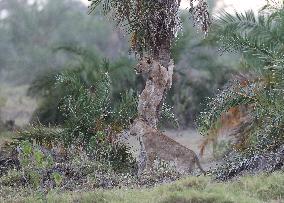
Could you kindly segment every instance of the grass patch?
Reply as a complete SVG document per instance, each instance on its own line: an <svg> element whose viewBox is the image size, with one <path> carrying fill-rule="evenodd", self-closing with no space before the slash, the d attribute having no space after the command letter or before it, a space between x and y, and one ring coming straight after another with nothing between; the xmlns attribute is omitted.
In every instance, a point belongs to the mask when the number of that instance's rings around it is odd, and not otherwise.
<svg viewBox="0 0 284 203"><path fill-rule="evenodd" d="M113 190L78 191L62 193L58 191L50 191L47 195L43 195L39 192L34 192L33 195L26 197L15 191L15 194L6 199L0 198L0 202L4 201L7 202L60 202L91 202L130 203L137 202L158 203L241 203L279 202L284 201L284 173L277 172L270 175L264 174L256 176L248 176L229 182L225 182L219 183L214 181L209 177L189 177L171 184L168 184L153 188L145 189L129 189L125 188Z"/></svg>

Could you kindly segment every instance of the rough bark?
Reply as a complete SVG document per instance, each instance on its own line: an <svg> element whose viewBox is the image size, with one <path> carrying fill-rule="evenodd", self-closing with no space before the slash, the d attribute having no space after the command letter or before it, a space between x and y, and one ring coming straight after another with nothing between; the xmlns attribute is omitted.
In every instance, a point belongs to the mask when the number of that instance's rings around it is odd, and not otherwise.
<svg viewBox="0 0 284 203"><path fill-rule="evenodd" d="M144 57L137 66L136 69L137 72L146 75L148 79L147 79L145 87L141 94L139 98L138 107L138 117L135 121L143 121L139 122L141 125L135 128L132 126L131 130L132 134L136 136L140 141L140 146L141 146L139 159L138 162L138 176L145 167L145 163L147 162L148 156L147 152L142 142L144 134L150 130L148 129L155 129L158 134L157 126L159 118L159 114L161 105L165 96L167 90L171 88L172 84L172 78L174 66L174 61L169 59L170 53L169 55L169 50L161 50L159 57L159 61L148 57Z"/></svg>
<svg viewBox="0 0 284 203"><path fill-rule="evenodd" d="M149 126L156 129L158 124L160 107L166 92L171 87L172 83L172 77L174 65L172 59L166 68L155 60L148 58L144 58L138 65L136 71L146 75L147 73L148 77L145 87L141 94L139 98L138 107L138 119L142 120Z"/></svg>

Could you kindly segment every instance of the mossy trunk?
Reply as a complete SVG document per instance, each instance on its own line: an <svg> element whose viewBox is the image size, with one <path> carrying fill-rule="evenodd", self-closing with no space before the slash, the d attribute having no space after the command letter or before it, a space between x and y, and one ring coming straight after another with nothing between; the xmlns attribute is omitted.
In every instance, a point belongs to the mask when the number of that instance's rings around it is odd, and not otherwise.
<svg viewBox="0 0 284 203"><path fill-rule="evenodd" d="M131 134L136 136L140 141L141 146L138 167L138 175L144 170L147 159L147 153L141 141L144 134L150 130L146 128L151 128L156 129L159 121L161 107L167 91L171 88L172 82L172 78L174 66L173 60L170 59L170 50L168 45L167 47L160 50L159 54L153 57L145 57L141 60L136 69L139 73L147 75L146 85L139 98L138 107L138 116L137 120L141 121L143 122L135 122L137 123L141 123L141 126L131 128Z"/></svg>
<svg viewBox="0 0 284 203"><path fill-rule="evenodd" d="M174 65L173 60L170 59L170 51L168 46L167 49L161 49L160 54L156 57L146 57L141 60L138 66L137 71L143 74L147 75L146 85L139 98L138 109L138 119L144 121L149 127L157 129L158 122L159 120L161 107L167 91L171 88L172 82L172 78Z"/></svg>

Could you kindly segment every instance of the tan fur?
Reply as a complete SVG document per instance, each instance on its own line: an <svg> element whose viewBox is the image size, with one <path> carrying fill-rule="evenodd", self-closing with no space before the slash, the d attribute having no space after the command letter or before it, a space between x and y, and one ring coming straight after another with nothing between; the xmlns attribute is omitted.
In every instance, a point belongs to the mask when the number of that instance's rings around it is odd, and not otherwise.
<svg viewBox="0 0 284 203"><path fill-rule="evenodd" d="M144 121L140 120L136 120L133 124L131 129L130 134L138 136L142 138L140 143L142 148L141 153L145 150L146 154L146 164L140 163L140 172L146 168L148 169L152 168L155 158L159 158L165 161L174 162L178 170L186 172L191 173L196 165L204 174L205 172L200 165L198 158L194 151L189 149L170 138L158 131L146 125ZM138 132L138 134L134 134L134 132Z"/></svg>

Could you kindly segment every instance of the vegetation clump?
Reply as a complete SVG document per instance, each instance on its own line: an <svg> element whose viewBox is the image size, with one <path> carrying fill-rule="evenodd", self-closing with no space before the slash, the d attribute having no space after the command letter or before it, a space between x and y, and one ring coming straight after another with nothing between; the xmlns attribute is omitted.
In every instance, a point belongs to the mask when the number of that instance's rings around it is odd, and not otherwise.
<svg viewBox="0 0 284 203"><path fill-rule="evenodd" d="M239 13L233 15L225 13L218 18L215 24L215 30L224 50L230 50L241 51L243 58L243 65L249 73L241 74L229 82L208 104L208 110L203 113L200 118L200 128L202 133L207 136L205 144L216 140L218 135L215 129L220 127L222 115L232 108L238 108L245 107L246 112L239 124L231 131L231 136L234 138L232 144L234 152L228 155L237 158L230 158L224 162L231 163L227 170L226 174L238 173L243 170L252 169L256 168L251 165L260 164L259 168L266 168L269 162L271 162L270 168L281 168L283 164L283 149L284 139L283 98L282 93L284 89L283 82L283 62L284 62L282 46L283 42L283 37L277 34L283 32L284 14L283 4L279 9L273 2L269 3L260 13L257 17L253 12L249 11L243 14ZM280 158L280 162L273 161L274 157ZM266 164L255 160L266 160ZM259 158L261 157L271 157L269 158Z"/></svg>

